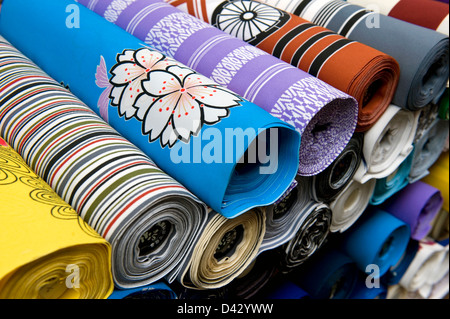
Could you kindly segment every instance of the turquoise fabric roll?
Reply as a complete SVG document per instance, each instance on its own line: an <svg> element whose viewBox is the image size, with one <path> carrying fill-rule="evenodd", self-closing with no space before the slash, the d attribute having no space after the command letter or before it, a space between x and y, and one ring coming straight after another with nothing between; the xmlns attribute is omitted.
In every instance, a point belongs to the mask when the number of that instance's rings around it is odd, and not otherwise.
<svg viewBox="0 0 450 319"><path fill-rule="evenodd" d="M374 205L380 205L388 199L393 196L409 184L409 175L411 170L413 157L414 155L414 149L410 154L402 163L394 173L387 177L379 179L377 179L375 187L374 192L370 200L369 204Z"/></svg>
<svg viewBox="0 0 450 319"><path fill-rule="evenodd" d="M410 229L408 225L399 219L384 211L377 209L367 209L364 214L344 235L340 243L339 248L351 258L362 272L366 272L367 267L377 267L373 274L374 278L378 278L382 276L393 266L399 261L405 251L410 238Z"/></svg>

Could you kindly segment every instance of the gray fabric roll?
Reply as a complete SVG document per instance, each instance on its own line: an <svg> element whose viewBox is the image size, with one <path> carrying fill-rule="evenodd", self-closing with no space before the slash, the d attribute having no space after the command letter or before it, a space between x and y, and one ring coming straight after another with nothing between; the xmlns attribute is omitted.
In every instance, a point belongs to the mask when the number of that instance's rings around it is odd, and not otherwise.
<svg viewBox="0 0 450 319"><path fill-rule="evenodd" d="M392 56L396 59L400 66L401 73L398 87L392 103L401 107L413 110L419 109L432 102L436 104L446 88L449 75L449 38L442 33L370 11L361 6L350 4L346 1L336 0L260 0L261 2L276 6L280 9L296 14L305 19L336 32L349 39L363 43Z"/></svg>

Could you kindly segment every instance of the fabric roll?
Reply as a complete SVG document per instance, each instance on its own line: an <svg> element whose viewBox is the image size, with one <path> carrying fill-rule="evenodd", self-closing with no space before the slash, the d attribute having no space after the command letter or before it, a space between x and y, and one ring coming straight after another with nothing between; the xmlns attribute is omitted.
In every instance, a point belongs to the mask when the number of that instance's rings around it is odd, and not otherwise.
<svg viewBox="0 0 450 319"><path fill-rule="evenodd" d="M71 91L95 112L107 119L108 123L151 158L161 169L183 185L215 211L231 218L243 213L251 208L272 204L287 190L297 173L299 158L300 135L292 126L272 116L261 108L178 62L146 46L138 39L84 7L70 0L56 1L46 0L38 2L8 0L3 3L0 22L0 32L14 45L57 81L69 86ZM83 21L79 27L68 28L68 17L75 18L66 12L66 8L76 8ZM49 29L55 30L52 37L47 35Z"/></svg>
<svg viewBox="0 0 450 319"><path fill-rule="evenodd" d="M412 300L422 300L426 299L424 298L417 292L411 292L406 289L400 285L398 284L399 285L395 285L388 287L388 290L387 299L392 299L407 300L405 299Z"/></svg>
<svg viewBox="0 0 450 319"><path fill-rule="evenodd" d="M411 170L414 151L412 151L408 157L401 163L397 170L387 177L376 180L376 183L374 191L369 203L372 205L380 205L404 188L409 184L409 175Z"/></svg>
<svg viewBox="0 0 450 319"><path fill-rule="evenodd" d="M338 89L356 98L359 108L357 131L367 131L378 119L390 104L398 83L400 70L397 61L390 56L359 42L349 40L328 29L315 25L304 19L266 4L253 0L215 0L211 1L185 0L167 0L165 1L200 19L246 42L251 44L276 57L320 79Z"/></svg>
<svg viewBox="0 0 450 319"><path fill-rule="evenodd" d="M343 151L333 163L324 171L312 177L311 194L312 198L319 202L329 203L333 202L352 180L362 160L362 153L364 141L364 133L355 133Z"/></svg>
<svg viewBox="0 0 450 319"><path fill-rule="evenodd" d="M414 144L422 138L426 133L434 124L439 115L439 106L436 104L431 104L427 106L416 112L418 112L419 113L418 118L418 122L415 136L414 140Z"/></svg>
<svg viewBox="0 0 450 319"><path fill-rule="evenodd" d="M434 285L430 295L429 295L428 299L448 299L449 289L449 274L447 273L439 282Z"/></svg>
<svg viewBox="0 0 450 319"><path fill-rule="evenodd" d="M280 299L284 300L287 299L291 300L304 299L310 299L309 294L297 285L290 281L285 281L278 284L273 287L271 292L265 297L268 299Z"/></svg>
<svg viewBox="0 0 450 319"><path fill-rule="evenodd" d="M403 255L397 264L393 266L381 277L381 281L387 286L391 286L399 284L400 280L404 275L409 267L411 263L414 259L419 249L419 241L415 240L410 240L406 249Z"/></svg>
<svg viewBox="0 0 450 319"><path fill-rule="evenodd" d="M279 254L274 250L270 250L258 255L251 265L246 268L243 273L231 282L227 287L229 287L231 297L246 300L254 298L261 298L267 289L271 289L271 284L279 273L278 268Z"/></svg>
<svg viewBox="0 0 450 319"><path fill-rule="evenodd" d="M310 184L308 178L297 177L295 187L276 204L265 208L266 214L266 230L264 238L259 250L259 253L276 248L284 244L293 238L297 233L307 218L312 213L317 202L310 197Z"/></svg>
<svg viewBox="0 0 450 319"><path fill-rule="evenodd" d="M422 179L422 181L436 188L441 192L443 199L443 204L442 208L448 212L449 210L449 151L440 154L438 159L429 169L429 174Z"/></svg>
<svg viewBox="0 0 450 319"><path fill-rule="evenodd" d="M446 285L449 285L448 279L449 271L449 248L448 244L445 246L441 246L441 250L438 254L435 267L429 275L427 282L421 287L418 290L421 296L428 299L432 298L433 299L437 297L436 295L442 294L443 287L435 287L438 286L442 286L442 281L447 280Z"/></svg>
<svg viewBox="0 0 450 319"><path fill-rule="evenodd" d="M286 274L290 272L301 265L315 254L322 246L325 242L330 232L330 227L332 219L332 212L328 205L321 203L311 203L310 207L305 207L303 211L310 211L293 238L278 248L277 249L281 255L280 264L280 271Z"/></svg>
<svg viewBox="0 0 450 319"><path fill-rule="evenodd" d="M354 176L355 180L361 183L365 183L370 179L379 179L387 177L394 172L413 150L413 144L418 122L418 116L417 112L413 112L399 108L398 106L391 105L373 127L364 134L363 159L362 163L359 167Z"/></svg>
<svg viewBox="0 0 450 319"><path fill-rule="evenodd" d="M375 265L379 268L373 275L374 279L382 276L393 266L400 260L407 247L410 237L410 230L408 225L399 219L388 213L379 209L370 209L348 230L344 233L339 244L339 248L354 260L361 272L365 272L368 265Z"/></svg>
<svg viewBox="0 0 450 319"><path fill-rule="evenodd" d="M21 53L2 38L0 42L0 133L24 158L31 168L49 184L65 201L69 203L86 222L112 245L112 272L116 287L131 288L149 284L166 276L172 278L188 255L207 220L206 206L180 184L157 167L152 160L119 134L76 97L46 74Z"/></svg>
<svg viewBox="0 0 450 319"><path fill-rule="evenodd" d="M191 289L217 289L225 286L241 274L253 262L257 255L265 233L265 209L255 208L232 219L228 219L213 211L210 212L209 218L205 229L196 243L191 255L185 264L177 279L185 287Z"/></svg>
<svg viewBox="0 0 450 319"><path fill-rule="evenodd" d="M321 252L311 258L308 262L303 265L292 275L293 281L310 295L312 299L348 299L354 288L358 279L358 268L353 260L343 253L335 249L327 249L326 252Z"/></svg>
<svg viewBox="0 0 450 319"><path fill-rule="evenodd" d="M220 288L203 290L189 289L184 287L180 288L178 294L178 299L185 300L225 300L229 298L228 286L225 286Z"/></svg>
<svg viewBox="0 0 450 319"><path fill-rule="evenodd" d="M432 227L431 223L442 207L443 199L441 192L436 188L421 181L416 182L408 185L394 196L386 201L382 206L382 209L408 224L411 230L411 239L420 240L427 236Z"/></svg>
<svg viewBox="0 0 450 319"><path fill-rule="evenodd" d="M449 265L448 264L448 246L444 247L434 241L426 239L419 242L420 248L414 259L411 263L399 284L409 292L417 292L421 298L428 298L432 290L432 286L437 283L448 274Z"/></svg>
<svg viewBox="0 0 450 319"><path fill-rule="evenodd" d="M300 157L298 174L304 176L316 175L325 169L335 160L345 147L356 128L358 116L358 103L354 98L309 74L273 56L202 21L161 0L139 0L125 3L112 0L77 0L82 4L168 56L172 57L257 105L274 116L294 126L301 135Z"/></svg>
<svg viewBox="0 0 450 319"><path fill-rule="evenodd" d="M432 125L423 134L421 138L414 143L414 152L411 170L409 177L410 183L413 183L424 178L431 173L428 171L439 158L443 150L449 134L449 122L445 120L436 119Z"/></svg>
<svg viewBox="0 0 450 319"><path fill-rule="evenodd" d="M448 239L449 237L449 212L443 209L441 209L441 210L436 216L432 223L432 229L429 234L430 237L436 240L441 240Z"/></svg>
<svg viewBox="0 0 450 319"><path fill-rule="evenodd" d="M123 289L125 290L115 289L114 291L109 297L108 299L127 299L150 300L168 300L177 299L177 295L166 283L161 281L153 284L142 287L131 289Z"/></svg>
<svg viewBox="0 0 450 319"><path fill-rule="evenodd" d="M341 233L347 230L360 218L367 208L372 197L376 186L377 181L373 179L363 184L353 180L330 205L330 209L332 210L332 223L329 230L334 233L340 232Z"/></svg>
<svg viewBox="0 0 450 319"><path fill-rule="evenodd" d="M0 208L0 299L105 299L112 293L114 286L111 271L111 245L81 219L73 208L59 197L46 182L42 179L28 166L23 158L4 140L0 137L0 197L2 201Z"/></svg>
<svg viewBox="0 0 450 319"><path fill-rule="evenodd" d="M374 10L375 8L379 10L378 12L384 15L389 16L404 21L430 29L435 30L444 34L449 35L449 5L439 1L423 0L346 0L350 3Z"/></svg>
<svg viewBox="0 0 450 319"><path fill-rule="evenodd" d="M392 101L397 106L411 110L417 110L427 105L431 102L436 103L446 88L449 76L449 38L445 34L378 13L373 6L369 9L340 0L260 0L261 2L275 6L280 9L293 13L313 23L331 30L347 38L370 46L393 57L400 65L400 77L398 86Z"/></svg>

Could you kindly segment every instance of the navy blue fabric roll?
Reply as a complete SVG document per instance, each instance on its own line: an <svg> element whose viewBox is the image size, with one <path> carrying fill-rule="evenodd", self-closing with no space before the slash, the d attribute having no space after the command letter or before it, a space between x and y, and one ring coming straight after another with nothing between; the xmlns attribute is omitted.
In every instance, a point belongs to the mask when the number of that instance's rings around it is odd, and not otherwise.
<svg viewBox="0 0 450 319"><path fill-rule="evenodd" d="M354 289L358 276L358 268L355 262L347 255L336 249L327 249L327 250L315 255L306 263L297 269L291 276L295 284L302 288L310 295L312 299L348 299Z"/></svg>
<svg viewBox="0 0 450 319"><path fill-rule="evenodd" d="M372 287L366 284L366 278L362 275L360 275L352 292L349 299L386 299L387 295L387 288L385 284L378 283Z"/></svg>
<svg viewBox="0 0 450 319"><path fill-rule="evenodd" d="M271 293L268 293L266 297L268 299L311 299L308 293L300 287L292 282L287 280L271 287Z"/></svg>

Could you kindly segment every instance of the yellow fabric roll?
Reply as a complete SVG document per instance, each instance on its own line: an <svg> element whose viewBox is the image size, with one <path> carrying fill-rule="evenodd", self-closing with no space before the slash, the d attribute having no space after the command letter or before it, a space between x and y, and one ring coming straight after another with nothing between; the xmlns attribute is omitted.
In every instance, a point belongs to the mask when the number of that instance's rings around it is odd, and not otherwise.
<svg viewBox="0 0 450 319"><path fill-rule="evenodd" d="M440 190L442 195L444 199L443 205L443 209L448 212L449 210L449 151L442 153L438 160L430 167L429 172L431 173L422 179L422 181Z"/></svg>
<svg viewBox="0 0 450 319"><path fill-rule="evenodd" d="M22 158L0 137L0 299L105 299L111 294L114 288L111 271L111 245L81 219L73 208L62 200L45 182L30 169Z"/></svg>

